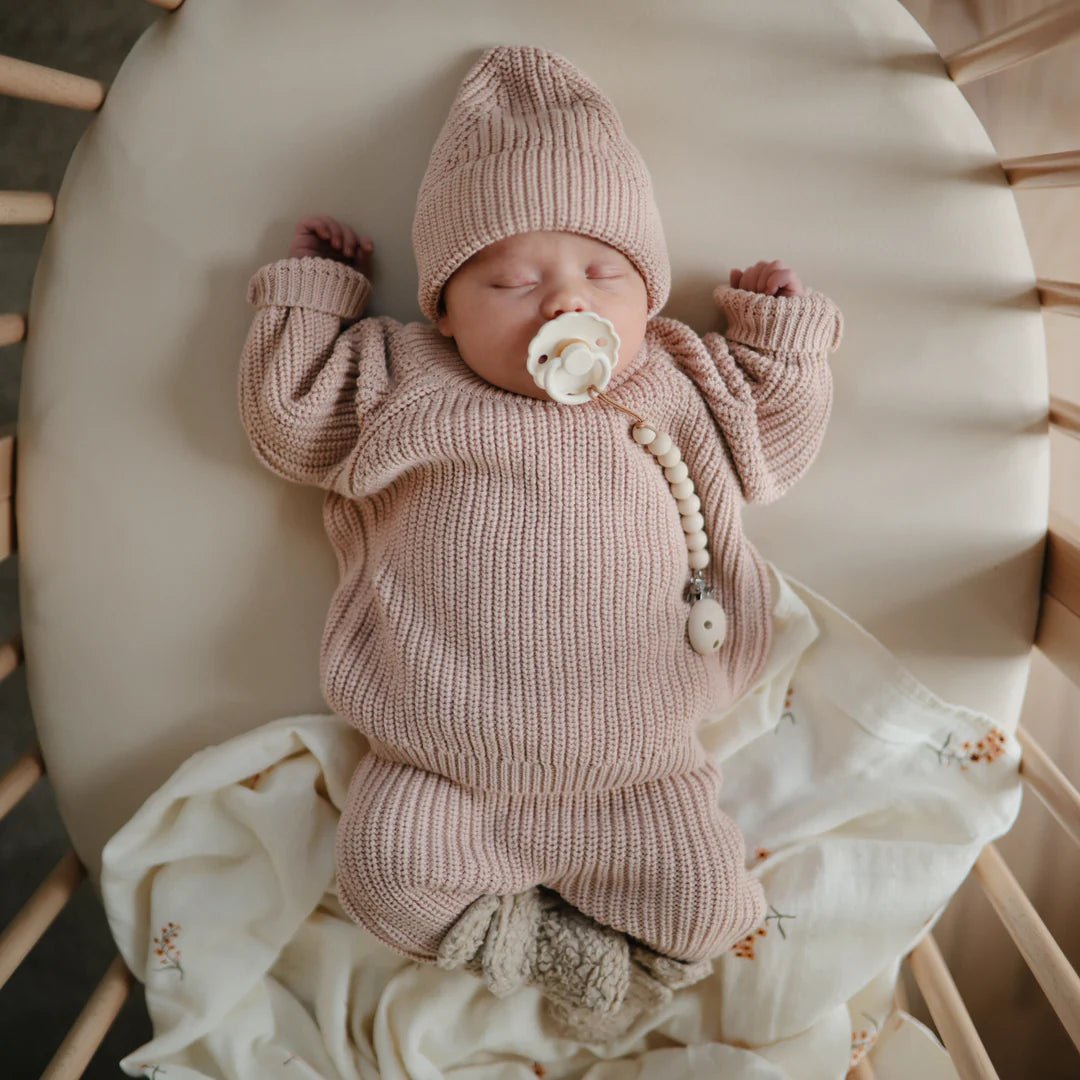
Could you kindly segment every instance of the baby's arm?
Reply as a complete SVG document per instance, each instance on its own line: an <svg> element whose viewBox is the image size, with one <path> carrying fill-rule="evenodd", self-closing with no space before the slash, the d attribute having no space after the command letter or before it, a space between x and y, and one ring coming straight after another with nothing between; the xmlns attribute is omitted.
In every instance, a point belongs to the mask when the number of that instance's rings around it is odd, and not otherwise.
<svg viewBox="0 0 1080 1080"><path fill-rule="evenodd" d="M719 285L712 295L729 320L726 334L708 332L701 338L714 364L697 381L729 445L747 503L767 503L778 499L808 468L820 448L831 409L832 377L826 356L840 345L844 319L833 301L815 290L802 290L796 279L797 293L772 295L746 289Z"/></svg>
<svg viewBox="0 0 1080 1080"><path fill-rule="evenodd" d="M359 318L370 295L370 281L356 266L314 253L328 248L313 247L308 255L295 238L288 258L261 267L249 281L247 301L257 308L242 354L240 373L240 412L254 452L273 471L286 479L350 493L351 460L359 439L361 420L387 394L389 380L382 329L367 334L363 322L341 333L341 320Z"/></svg>

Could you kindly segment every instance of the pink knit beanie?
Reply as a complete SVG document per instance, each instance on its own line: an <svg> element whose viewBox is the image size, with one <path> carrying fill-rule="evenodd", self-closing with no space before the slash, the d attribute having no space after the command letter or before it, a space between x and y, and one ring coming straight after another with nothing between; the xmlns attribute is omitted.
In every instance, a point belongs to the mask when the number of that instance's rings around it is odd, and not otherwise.
<svg viewBox="0 0 1080 1080"><path fill-rule="evenodd" d="M662 308L670 289L670 269L662 227L647 167L627 136L610 100L565 58L537 47L501 47L488 49L464 79L432 151L418 197L413 227L413 241L419 276L419 306L434 323L441 289L456 269L476 252L508 236L530 231L553 230L583 234L611 245L632 261L646 282L650 318Z"/></svg>

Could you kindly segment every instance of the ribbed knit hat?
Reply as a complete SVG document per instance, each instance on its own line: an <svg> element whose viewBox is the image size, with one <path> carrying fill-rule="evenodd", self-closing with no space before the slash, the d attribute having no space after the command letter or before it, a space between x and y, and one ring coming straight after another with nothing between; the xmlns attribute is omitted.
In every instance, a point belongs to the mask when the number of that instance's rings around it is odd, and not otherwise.
<svg viewBox="0 0 1080 1080"><path fill-rule="evenodd" d="M648 169L625 133L613 105L590 80L562 56L537 48L504 46L488 49L465 77L434 146L419 193L413 227L413 243L419 275L419 306L435 323L440 292L452 273L476 252L510 235L539 230L567 231L593 237L621 251L637 268L646 283L650 317L662 309L670 289L670 270L665 240Z"/></svg>

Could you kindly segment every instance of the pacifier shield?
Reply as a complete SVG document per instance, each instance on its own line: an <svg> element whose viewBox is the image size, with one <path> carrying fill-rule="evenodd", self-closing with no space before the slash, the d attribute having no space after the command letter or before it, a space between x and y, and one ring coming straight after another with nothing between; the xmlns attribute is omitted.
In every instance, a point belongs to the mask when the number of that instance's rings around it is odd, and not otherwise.
<svg viewBox="0 0 1080 1080"><path fill-rule="evenodd" d="M591 386L605 390L617 361L620 340L612 322L592 312L567 312L545 323L530 342L527 357L527 367L536 384L554 400L570 404L586 403L592 399L586 391Z"/></svg>

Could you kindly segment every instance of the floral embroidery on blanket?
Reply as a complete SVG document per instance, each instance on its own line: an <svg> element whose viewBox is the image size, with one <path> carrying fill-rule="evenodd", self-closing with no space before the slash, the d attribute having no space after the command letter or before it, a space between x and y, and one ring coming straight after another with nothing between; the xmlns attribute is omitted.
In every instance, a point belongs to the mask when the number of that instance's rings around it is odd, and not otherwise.
<svg viewBox="0 0 1080 1080"><path fill-rule="evenodd" d="M185 976L180 962L181 950L174 944L182 927L177 924L170 922L161 931L161 938L154 937L155 955L159 958L157 971L175 970L179 972L181 980Z"/></svg>
<svg viewBox="0 0 1080 1080"><path fill-rule="evenodd" d="M872 1034L865 1029L858 1032L852 1032L852 1043L849 1067L853 1068L863 1059L877 1040L879 1032L879 1025L873 1018L865 1013L861 1013L874 1026Z"/></svg>
<svg viewBox="0 0 1080 1080"><path fill-rule="evenodd" d="M793 686L789 685L786 694L782 714L774 729L774 734L778 734L780 730L781 725L784 720L789 720L792 725L797 723L796 717L791 710L792 699L794 692Z"/></svg>
<svg viewBox="0 0 1080 1080"><path fill-rule="evenodd" d="M958 747L950 747L954 732L949 734L940 748L934 751L937 755L939 762L949 767L953 761L977 763L993 763L1006 752L1006 735L995 728L976 743L973 748L970 741L965 741ZM960 764L961 771L967 771L968 764Z"/></svg>
<svg viewBox="0 0 1080 1080"><path fill-rule="evenodd" d="M786 941L786 934L783 927L782 919L796 919L794 915L780 913L770 905L769 910L770 914L766 916L765 925L758 927L731 948L737 958L754 959L754 944L756 938L766 936L768 932L768 924L771 920L775 919L782 938Z"/></svg>

